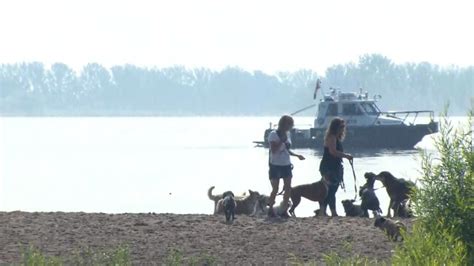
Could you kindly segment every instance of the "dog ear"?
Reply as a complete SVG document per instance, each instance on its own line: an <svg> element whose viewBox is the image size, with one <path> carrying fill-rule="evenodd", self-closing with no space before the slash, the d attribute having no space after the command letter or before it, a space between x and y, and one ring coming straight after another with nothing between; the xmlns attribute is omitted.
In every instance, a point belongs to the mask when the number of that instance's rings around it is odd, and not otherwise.
<svg viewBox="0 0 474 266"><path fill-rule="evenodd" d="M383 178L392 176L393 178L393 176L390 172L386 171L383 171L381 172L377 175Z"/></svg>
<svg viewBox="0 0 474 266"><path fill-rule="evenodd" d="M379 215L377 216L376 217L376 218L374 222L374 226L378 227L383 223L384 223L386 219L383 217Z"/></svg>
<svg viewBox="0 0 474 266"><path fill-rule="evenodd" d="M366 172L364 175L365 179L375 178L377 175L376 175L372 172Z"/></svg>

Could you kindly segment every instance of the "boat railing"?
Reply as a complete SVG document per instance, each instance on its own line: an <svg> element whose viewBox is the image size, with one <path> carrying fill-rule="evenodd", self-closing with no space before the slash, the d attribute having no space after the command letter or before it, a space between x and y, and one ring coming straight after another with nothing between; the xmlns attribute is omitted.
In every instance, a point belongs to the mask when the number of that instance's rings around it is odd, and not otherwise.
<svg viewBox="0 0 474 266"><path fill-rule="evenodd" d="M310 123L306 123L302 124L296 124L295 123L294 128L301 129L308 128L308 129L312 127L313 125ZM278 123L269 123L269 129L277 129L278 125Z"/></svg>
<svg viewBox="0 0 474 266"><path fill-rule="evenodd" d="M434 111L430 110L417 110L413 111L391 111L379 112L376 118L373 123L374 124L377 122L379 117L383 115L389 117L398 119L403 123L404 123L409 119L410 115L414 115L413 120L408 124L413 125L414 125L416 120L420 114L428 114L430 119L430 121L434 121Z"/></svg>

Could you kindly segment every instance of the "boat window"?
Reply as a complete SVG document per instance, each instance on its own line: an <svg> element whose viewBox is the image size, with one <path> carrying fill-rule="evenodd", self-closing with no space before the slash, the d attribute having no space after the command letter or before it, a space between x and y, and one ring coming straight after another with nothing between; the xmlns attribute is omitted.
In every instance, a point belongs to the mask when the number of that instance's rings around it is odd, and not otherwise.
<svg viewBox="0 0 474 266"><path fill-rule="evenodd" d="M326 116L336 116L338 115L338 111L337 104L329 104L328 107L327 111Z"/></svg>
<svg viewBox="0 0 474 266"><path fill-rule="evenodd" d="M378 113L378 109L376 107L374 103L371 103L367 102L365 103L361 103L361 105L364 110L367 114L376 114Z"/></svg>
<svg viewBox="0 0 474 266"><path fill-rule="evenodd" d="M356 104L352 103L348 104L343 104L343 115L361 115L362 113L361 111Z"/></svg>

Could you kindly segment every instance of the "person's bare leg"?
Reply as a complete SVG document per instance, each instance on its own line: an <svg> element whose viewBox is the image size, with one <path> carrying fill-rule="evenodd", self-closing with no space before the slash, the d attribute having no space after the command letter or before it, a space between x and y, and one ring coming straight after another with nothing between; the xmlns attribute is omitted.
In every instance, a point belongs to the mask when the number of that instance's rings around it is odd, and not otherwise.
<svg viewBox="0 0 474 266"><path fill-rule="evenodd" d="M284 185L284 192L283 197L284 205L283 205L285 210L287 210L289 205L289 201L291 194L291 179L293 178L285 178L283 179Z"/></svg>
<svg viewBox="0 0 474 266"><path fill-rule="evenodd" d="M275 203L275 199L278 192L279 186L279 179L270 179L272 190L270 194L268 205L269 207L269 215L274 215L273 210L273 206Z"/></svg>

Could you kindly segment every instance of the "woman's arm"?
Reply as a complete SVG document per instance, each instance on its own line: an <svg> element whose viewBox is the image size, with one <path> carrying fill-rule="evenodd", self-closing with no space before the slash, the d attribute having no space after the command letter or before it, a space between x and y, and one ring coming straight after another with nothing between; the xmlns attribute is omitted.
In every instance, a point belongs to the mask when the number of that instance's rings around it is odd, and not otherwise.
<svg viewBox="0 0 474 266"><path fill-rule="evenodd" d="M326 145L328 148L330 154L335 157L344 158L351 160L353 159L352 155L339 151L336 148L336 138L333 136L329 136L329 137L326 141Z"/></svg>
<svg viewBox="0 0 474 266"><path fill-rule="evenodd" d="M289 154L292 156L298 157L300 160L305 160L305 157L301 155L295 153L290 150L288 150Z"/></svg>
<svg viewBox="0 0 474 266"><path fill-rule="evenodd" d="M286 134L278 135L278 133L274 132L273 131L269 137L270 138L269 141L272 153L276 153L280 148L282 144L283 146L288 137Z"/></svg>
<svg viewBox="0 0 474 266"><path fill-rule="evenodd" d="M283 144L283 142L279 141L271 141L270 144L270 148L272 149L270 149L272 153L276 153Z"/></svg>

